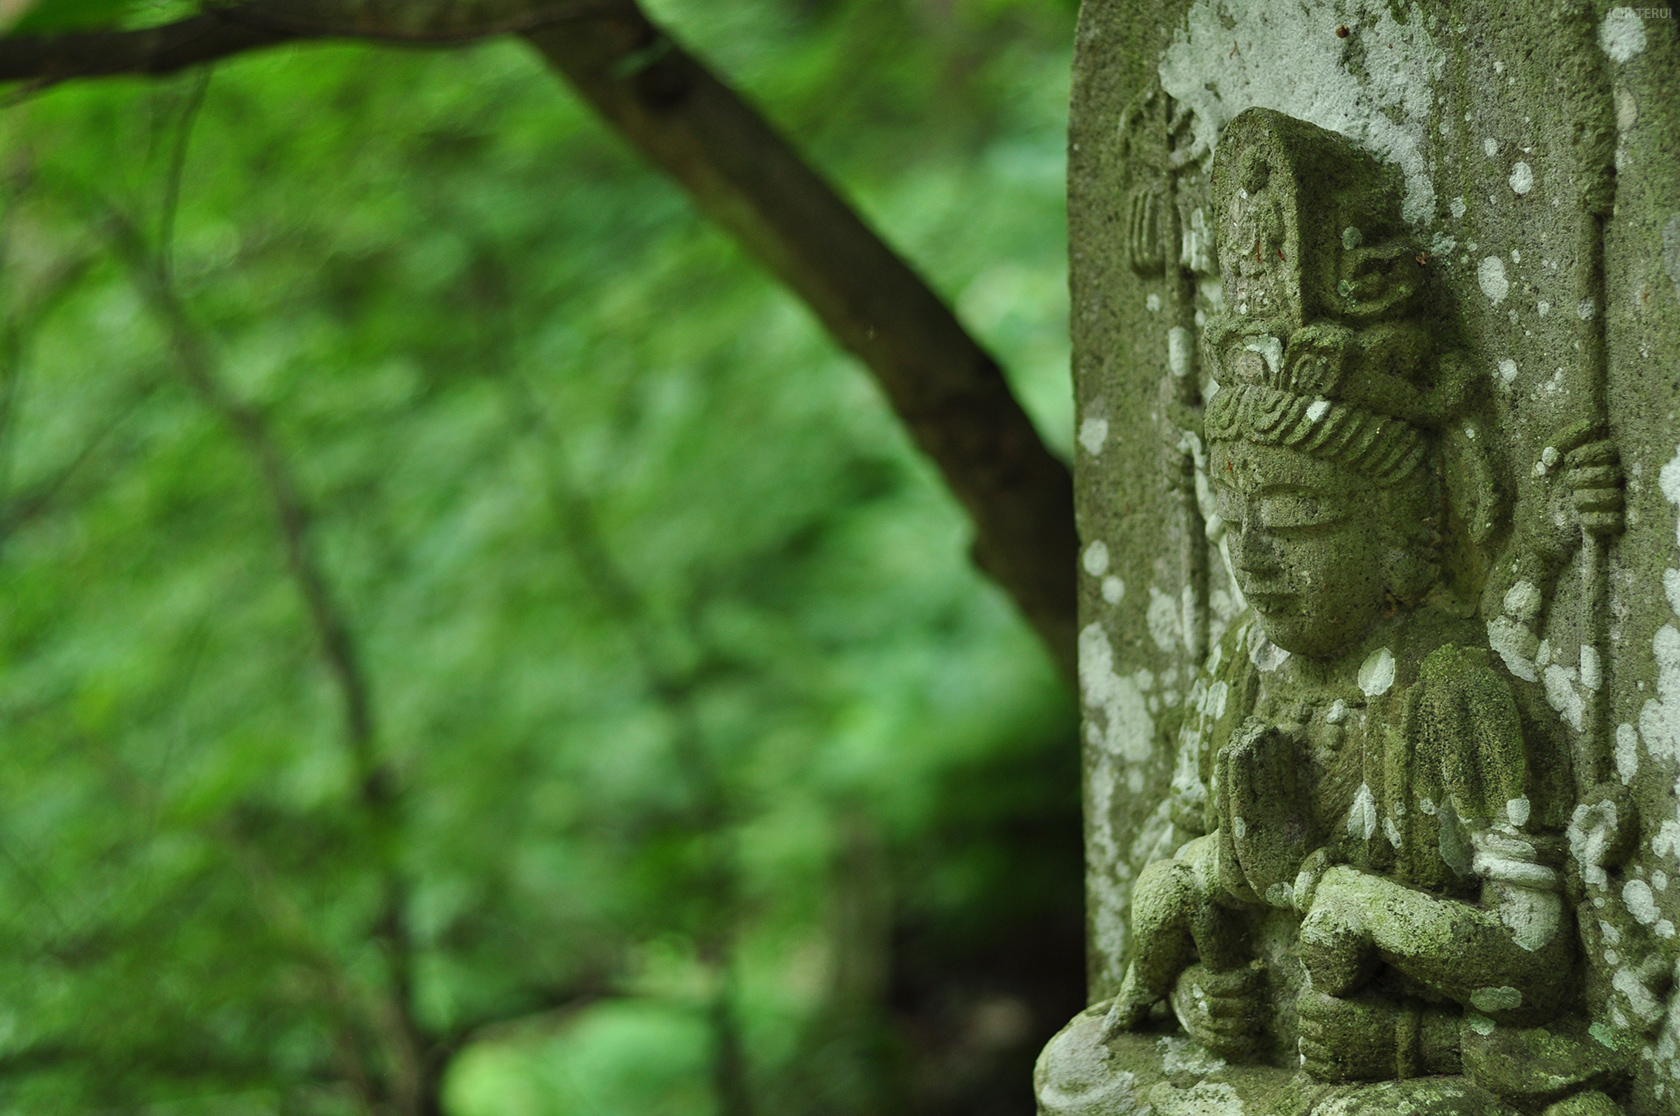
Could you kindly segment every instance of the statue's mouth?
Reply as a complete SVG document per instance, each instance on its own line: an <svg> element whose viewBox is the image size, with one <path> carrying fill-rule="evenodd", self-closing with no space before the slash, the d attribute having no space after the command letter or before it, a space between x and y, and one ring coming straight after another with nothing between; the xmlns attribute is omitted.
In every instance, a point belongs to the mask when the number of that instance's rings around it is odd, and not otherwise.
<svg viewBox="0 0 1680 1116"><path fill-rule="evenodd" d="M1253 590L1244 592L1244 597L1258 611L1264 613L1277 613L1285 610L1296 600L1296 594L1284 591Z"/></svg>

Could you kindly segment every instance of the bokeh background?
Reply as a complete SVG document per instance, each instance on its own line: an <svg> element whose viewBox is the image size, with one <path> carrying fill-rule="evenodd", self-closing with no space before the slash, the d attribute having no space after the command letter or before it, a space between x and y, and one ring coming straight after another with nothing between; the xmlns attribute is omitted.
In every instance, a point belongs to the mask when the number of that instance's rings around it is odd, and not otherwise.
<svg viewBox="0 0 1680 1116"><path fill-rule="evenodd" d="M967 524L856 362L835 348L806 311L601 125L518 41L426 52L331 44L281 48L161 81L106 80L8 96L0 124L0 1111L339 1115L404 1110L426 1078L451 1116L1029 1115L1036 1049L1084 1001L1077 758L1071 702L1029 630L967 560ZM926 276L997 356L1050 446L1070 451L1063 172L1072 0L651 0L648 10L764 110Z"/></svg>

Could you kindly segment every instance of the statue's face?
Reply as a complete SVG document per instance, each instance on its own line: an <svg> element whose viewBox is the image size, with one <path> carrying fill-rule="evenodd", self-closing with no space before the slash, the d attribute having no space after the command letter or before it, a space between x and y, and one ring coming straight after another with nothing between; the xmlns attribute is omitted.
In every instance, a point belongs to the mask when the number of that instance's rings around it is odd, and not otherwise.
<svg viewBox="0 0 1680 1116"><path fill-rule="evenodd" d="M1255 610L1269 640L1280 648L1311 658L1330 658L1359 640L1383 614L1387 601L1384 578L1385 552L1377 519L1384 507L1371 482L1338 465L1291 450L1242 442L1215 442L1210 453L1210 473L1220 515L1227 523L1229 549L1238 586Z"/></svg>

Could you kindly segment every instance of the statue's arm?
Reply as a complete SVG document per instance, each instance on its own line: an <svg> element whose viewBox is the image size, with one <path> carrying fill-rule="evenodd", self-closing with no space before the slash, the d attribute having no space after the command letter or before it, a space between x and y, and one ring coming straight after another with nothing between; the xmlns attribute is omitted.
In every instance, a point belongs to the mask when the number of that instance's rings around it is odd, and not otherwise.
<svg viewBox="0 0 1680 1116"><path fill-rule="evenodd" d="M1342 865L1327 869L1318 883L1301 928L1299 951L1318 991L1340 996L1362 985L1378 961L1389 964L1423 986L1470 1009L1497 1018L1516 1020L1556 1012L1572 990L1573 944L1560 895L1555 890L1491 880L1484 883L1482 904L1442 898Z"/></svg>
<svg viewBox="0 0 1680 1116"><path fill-rule="evenodd" d="M1435 992L1480 1013L1513 1020L1554 1012L1572 991L1574 939L1556 871L1541 860L1538 840L1525 829L1532 813L1527 795L1527 751L1510 687L1479 649L1443 646L1426 658L1408 705L1405 737L1418 787L1441 805L1441 825L1462 826L1474 854L1468 867L1481 885L1476 902L1447 898L1344 866L1324 870L1303 909L1302 954L1319 990L1335 995L1358 986L1380 960Z"/></svg>

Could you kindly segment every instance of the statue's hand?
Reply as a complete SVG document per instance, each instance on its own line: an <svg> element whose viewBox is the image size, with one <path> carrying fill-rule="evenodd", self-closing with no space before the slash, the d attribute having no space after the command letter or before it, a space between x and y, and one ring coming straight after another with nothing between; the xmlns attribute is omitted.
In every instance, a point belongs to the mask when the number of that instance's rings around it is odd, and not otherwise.
<svg viewBox="0 0 1680 1116"><path fill-rule="evenodd" d="M1201 964L1190 965L1180 974L1170 1000L1174 1013L1188 1034L1214 1054L1233 1061L1248 1060L1255 1055L1266 1006L1265 969L1256 962L1230 970L1214 971Z"/></svg>
<svg viewBox="0 0 1680 1116"><path fill-rule="evenodd" d="M1216 755L1215 783L1220 800L1219 818L1221 846L1232 850L1249 889L1270 905L1287 909L1292 903L1290 889L1307 851L1307 828L1301 812L1297 774L1299 753L1294 738L1257 718L1250 718Z"/></svg>
<svg viewBox="0 0 1680 1116"><path fill-rule="evenodd" d="M1308 988L1303 990L1296 1001L1299 1021L1299 1047L1303 1070L1319 1079L1331 1083L1392 1078L1396 1074L1398 1005L1376 998L1339 998Z"/></svg>
<svg viewBox="0 0 1680 1116"><path fill-rule="evenodd" d="M1602 425L1582 421L1562 431L1542 452L1532 471L1541 484L1542 499L1518 504L1518 527L1526 545L1543 563L1560 564L1580 542L1582 532L1601 537L1620 532L1624 526L1624 478L1616 443L1603 437Z"/></svg>
<svg viewBox="0 0 1680 1116"><path fill-rule="evenodd" d="M1313 987L1333 996L1345 995L1363 984L1372 974L1378 961L1373 936L1368 925L1367 896L1360 883L1367 877L1352 867L1337 865L1324 870L1312 892L1310 903L1300 927L1297 953L1311 978Z"/></svg>
<svg viewBox="0 0 1680 1116"><path fill-rule="evenodd" d="M1624 514L1623 476L1618 450L1613 440L1603 439L1584 442L1564 454L1564 482L1570 492L1574 513L1581 530L1600 537L1621 533L1625 525Z"/></svg>

